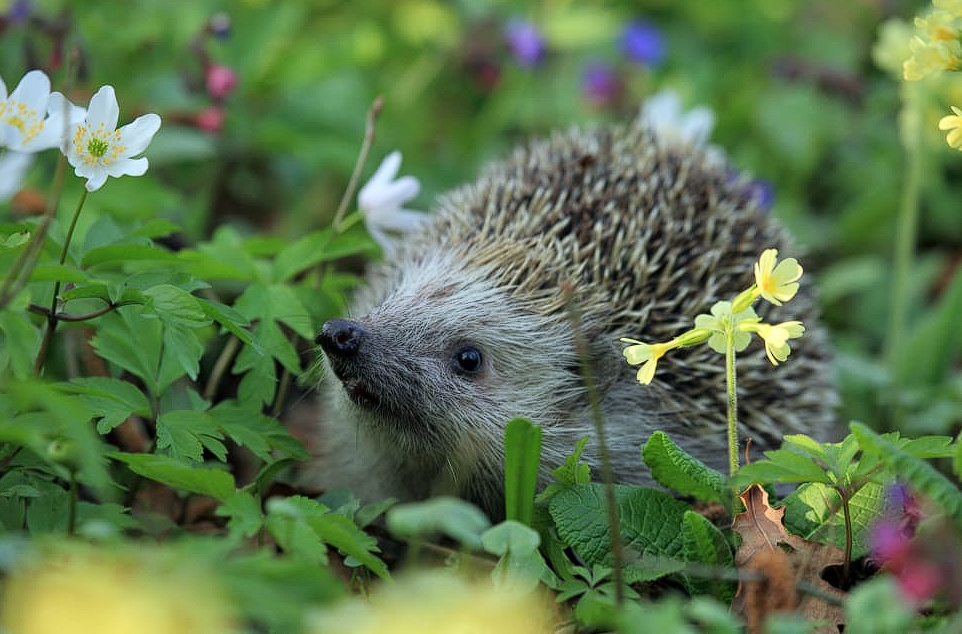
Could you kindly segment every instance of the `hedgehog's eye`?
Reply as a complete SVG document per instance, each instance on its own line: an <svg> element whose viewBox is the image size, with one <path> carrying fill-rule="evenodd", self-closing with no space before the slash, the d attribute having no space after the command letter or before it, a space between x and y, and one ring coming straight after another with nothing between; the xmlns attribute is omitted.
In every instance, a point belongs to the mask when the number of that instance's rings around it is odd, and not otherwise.
<svg viewBox="0 0 962 634"><path fill-rule="evenodd" d="M466 346L459 349L453 356L453 362L455 370L459 373L468 376L477 374L480 370L482 366L482 356L479 350L472 346Z"/></svg>

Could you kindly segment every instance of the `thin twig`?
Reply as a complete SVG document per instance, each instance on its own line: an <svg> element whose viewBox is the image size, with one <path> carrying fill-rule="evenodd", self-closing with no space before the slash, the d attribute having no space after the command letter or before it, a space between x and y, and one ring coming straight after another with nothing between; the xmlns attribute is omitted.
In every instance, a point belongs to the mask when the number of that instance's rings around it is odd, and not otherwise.
<svg viewBox="0 0 962 634"><path fill-rule="evenodd" d="M212 401L218 390L219 384L226 372L227 368L240 346L241 342L237 337L232 335L218 357L212 370L203 394L204 399L208 401Z"/></svg>
<svg viewBox="0 0 962 634"><path fill-rule="evenodd" d="M378 96L372 103L367 112L365 134L359 154L349 181L336 212L332 225L334 232L339 233L342 220L357 187L361 172L365 164L370 150L374 141L376 121L383 105L383 96Z"/></svg>
<svg viewBox="0 0 962 634"><path fill-rule="evenodd" d="M100 309L87 313L75 314L59 312L53 316L59 321L70 322L81 322L96 318L112 311L120 307L133 304L138 302L109 302L108 305ZM28 311L45 316L50 317L51 313L49 308L31 303L28 307Z"/></svg>
<svg viewBox="0 0 962 634"><path fill-rule="evenodd" d="M574 298L574 287L569 281L562 284L562 291L565 295L568 313L572 327L575 346L579 358L580 368L591 410L592 417L599 446L599 454L606 497L606 502L612 554L612 578L615 589L615 601L620 606L624 603L623 580L624 556L621 542L620 527L611 461L604 435L604 422L591 359L581 322L581 316Z"/></svg>

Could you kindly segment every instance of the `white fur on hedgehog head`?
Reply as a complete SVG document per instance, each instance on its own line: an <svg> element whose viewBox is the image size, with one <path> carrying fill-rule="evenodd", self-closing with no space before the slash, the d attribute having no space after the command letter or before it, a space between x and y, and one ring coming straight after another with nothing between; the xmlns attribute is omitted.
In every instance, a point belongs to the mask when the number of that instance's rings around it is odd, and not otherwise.
<svg viewBox="0 0 962 634"><path fill-rule="evenodd" d="M505 423L515 417L527 417L549 428L563 418L583 390L569 322L527 310L509 290L498 286L496 275L452 250L442 250L418 255L409 249L400 251L397 259L372 272L371 282L355 300L352 319L365 330L357 353L349 361L364 378L371 400L358 404L341 385L334 385L335 397L357 424L392 439L399 451L417 451L424 459L499 455ZM463 366L459 360L469 350L481 357L477 368Z"/></svg>

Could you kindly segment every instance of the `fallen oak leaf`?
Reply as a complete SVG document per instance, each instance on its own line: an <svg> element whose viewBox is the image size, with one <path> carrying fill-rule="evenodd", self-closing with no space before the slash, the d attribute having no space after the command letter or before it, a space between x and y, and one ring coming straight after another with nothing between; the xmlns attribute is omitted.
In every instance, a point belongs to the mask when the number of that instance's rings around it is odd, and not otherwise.
<svg viewBox="0 0 962 634"><path fill-rule="evenodd" d="M763 579L740 582L732 608L745 618L748 634L759 633L766 617L774 611L795 611L809 619L826 623L817 633L838 633L838 625L844 624L844 614L839 604L847 594L832 586L821 577L826 567L844 564L844 552L833 545L816 543L788 533L783 525L784 507L774 508L770 505L767 491L755 483L739 496L746 510L735 516L732 527L742 538L742 543L735 555L735 566L740 570ZM815 592L807 591L799 598L797 589L813 588Z"/></svg>

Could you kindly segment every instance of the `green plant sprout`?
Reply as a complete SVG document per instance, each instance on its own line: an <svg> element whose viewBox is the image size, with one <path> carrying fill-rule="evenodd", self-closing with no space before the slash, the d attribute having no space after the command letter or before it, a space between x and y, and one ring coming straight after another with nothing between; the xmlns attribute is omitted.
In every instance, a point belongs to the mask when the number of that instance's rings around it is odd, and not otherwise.
<svg viewBox="0 0 962 634"><path fill-rule="evenodd" d="M621 338L622 342L633 344L624 349L623 353L629 365L641 365L636 376L640 384L650 384L654 377L658 360L671 350L707 343L713 350L726 356L726 386L728 397L728 433L730 474L734 475L738 468L737 401L735 355L748 347L753 332L763 339L768 360L775 366L787 359L791 351L789 340L801 337L805 329L800 321L788 321L775 324L763 323L752 307L753 302L759 297L779 307L797 294L803 270L794 257L777 262L777 249L766 249L754 266L755 283L730 301L719 301L712 306L709 314L698 315L694 321L694 328L666 342L651 344L628 338Z"/></svg>

